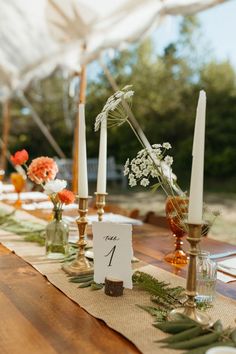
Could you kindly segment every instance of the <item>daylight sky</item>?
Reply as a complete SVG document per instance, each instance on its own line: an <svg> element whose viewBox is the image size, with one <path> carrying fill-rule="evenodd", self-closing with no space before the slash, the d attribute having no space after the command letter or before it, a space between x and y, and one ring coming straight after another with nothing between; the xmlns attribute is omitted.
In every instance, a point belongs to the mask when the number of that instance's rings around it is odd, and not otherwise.
<svg viewBox="0 0 236 354"><path fill-rule="evenodd" d="M236 0L231 0L198 14L204 35L204 41L208 42L214 55L218 60L229 59L236 69ZM179 19L173 16L172 19L165 24L154 33L156 43L158 47L158 52L162 52L163 48L177 36L177 26Z"/></svg>
<svg viewBox="0 0 236 354"><path fill-rule="evenodd" d="M197 15L200 20L201 26L201 32L204 34L204 38L200 39L209 45L211 56L219 60L229 59L236 70L236 0L229 0L224 3L202 12ZM155 30L152 36L155 42L157 52L161 54L166 46L171 42L177 38L178 32L178 25L180 20L179 16L173 16L165 22L162 26ZM97 62L94 62L89 65L88 76L93 80L101 69Z"/></svg>

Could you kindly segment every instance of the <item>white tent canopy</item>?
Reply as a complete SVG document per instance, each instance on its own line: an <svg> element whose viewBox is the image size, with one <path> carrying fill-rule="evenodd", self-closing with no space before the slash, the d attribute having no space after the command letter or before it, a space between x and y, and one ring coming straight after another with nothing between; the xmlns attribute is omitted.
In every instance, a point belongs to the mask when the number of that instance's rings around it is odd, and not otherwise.
<svg viewBox="0 0 236 354"><path fill-rule="evenodd" d="M33 78L42 78L48 75L60 65L68 70L78 71L79 64L91 61L100 55L104 49L115 48L122 49L130 43L138 40L158 26L168 15L183 15L192 14L223 2L223 0L90 0L10 0L1 2L0 21L0 100L4 100L18 90L23 90ZM86 52L81 55L81 45L86 41Z"/></svg>

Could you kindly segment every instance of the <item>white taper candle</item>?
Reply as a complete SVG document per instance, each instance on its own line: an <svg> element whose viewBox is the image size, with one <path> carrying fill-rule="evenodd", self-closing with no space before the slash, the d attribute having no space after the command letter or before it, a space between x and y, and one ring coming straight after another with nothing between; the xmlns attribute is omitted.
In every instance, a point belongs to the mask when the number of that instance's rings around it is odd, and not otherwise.
<svg viewBox="0 0 236 354"><path fill-rule="evenodd" d="M79 120L78 124L79 130L78 138L79 136L78 143L78 193L80 198L87 198L88 196L88 187L87 166L87 162L86 141L86 135L85 114L85 108L84 104L79 104Z"/></svg>
<svg viewBox="0 0 236 354"><path fill-rule="evenodd" d="M193 154L192 163L191 179L190 188L189 202L188 217L188 223L195 224L202 224L203 198L203 190L204 168L204 157L205 135L205 126L206 104L206 95L205 91L201 90L199 96L198 104L197 108L195 125L193 147L192 156Z"/></svg>
<svg viewBox="0 0 236 354"><path fill-rule="evenodd" d="M101 123L100 134L99 155L98 169L97 182L97 193L102 194L106 193L107 172L107 121L108 120L104 119Z"/></svg>

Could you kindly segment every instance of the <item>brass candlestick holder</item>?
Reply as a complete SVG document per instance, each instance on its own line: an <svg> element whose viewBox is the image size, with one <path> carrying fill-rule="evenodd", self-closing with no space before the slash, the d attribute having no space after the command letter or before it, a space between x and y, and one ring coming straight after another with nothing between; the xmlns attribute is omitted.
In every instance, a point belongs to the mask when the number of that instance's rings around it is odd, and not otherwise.
<svg viewBox="0 0 236 354"><path fill-rule="evenodd" d="M75 260L68 264L64 264L62 267L63 270L70 275L75 275L92 274L93 272L93 268L92 266L85 256L85 246L87 245L87 241L85 239L87 226L88 222L87 218L88 208L88 199L90 198L79 198L79 206L78 211L80 216L76 220L76 221L78 228L79 233L78 248L77 255Z"/></svg>
<svg viewBox="0 0 236 354"><path fill-rule="evenodd" d="M104 208L106 204L106 195L107 197L108 193L99 193L95 192L96 198L96 205L98 217L98 221L102 221L103 220Z"/></svg>
<svg viewBox="0 0 236 354"><path fill-rule="evenodd" d="M200 324L206 326L210 324L210 318L208 315L197 310L195 301L197 280L196 277L196 258L198 254L198 248L197 246L201 239L201 235L202 225L192 224L188 224L189 228L189 231L187 239L190 244L189 257L190 255L188 269L186 289L187 300L186 301L183 308L179 308L172 310L169 316L171 320L176 314L181 313L185 315L194 320Z"/></svg>

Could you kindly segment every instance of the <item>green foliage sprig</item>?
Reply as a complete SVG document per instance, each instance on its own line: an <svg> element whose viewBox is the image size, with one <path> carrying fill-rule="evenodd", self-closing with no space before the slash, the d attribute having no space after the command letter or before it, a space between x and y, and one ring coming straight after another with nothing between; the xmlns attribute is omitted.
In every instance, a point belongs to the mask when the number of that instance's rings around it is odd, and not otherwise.
<svg viewBox="0 0 236 354"><path fill-rule="evenodd" d="M193 320L182 314L177 314L173 320L164 322L162 323L154 324L155 327L171 335L167 337L156 342L163 343L163 347L172 349L181 350L187 350L184 354L205 354L207 350L213 347L222 346L236 347L236 329L228 328L224 329L220 320L218 320L212 325L206 326L202 326L198 323Z"/></svg>
<svg viewBox="0 0 236 354"><path fill-rule="evenodd" d="M15 209L13 212L7 213L2 209L0 209L0 228L6 231L8 231L24 237L24 240L28 242L37 242L38 244L43 246L45 243L45 227L41 224L36 223L28 220L19 220L15 215Z"/></svg>
<svg viewBox="0 0 236 354"><path fill-rule="evenodd" d="M75 283L79 284L78 288L85 288L90 287L91 290L99 290L103 288L104 286L101 282L101 284L94 282L94 275L92 274L88 274L90 275L84 275L70 276L69 278L69 282L74 283Z"/></svg>
<svg viewBox="0 0 236 354"><path fill-rule="evenodd" d="M160 281L150 275L140 271L136 271L133 275L133 284L143 290L148 291L151 295L151 300L156 303L165 308L170 310L181 305L182 304L181 300L184 296L184 288L179 286L177 287L170 287L170 284L162 281Z"/></svg>
<svg viewBox="0 0 236 354"><path fill-rule="evenodd" d="M144 290L151 294L150 300L154 303L158 305L158 307L150 306L138 306L146 311L154 317L155 322L160 322L165 321L168 316L169 312L174 308L181 307L186 299L184 291L186 290L182 286L174 287L170 287L170 284L159 280L144 272L136 271L133 275L133 284L140 289ZM212 306L207 302L197 302L196 304L198 309L202 310L204 311Z"/></svg>

